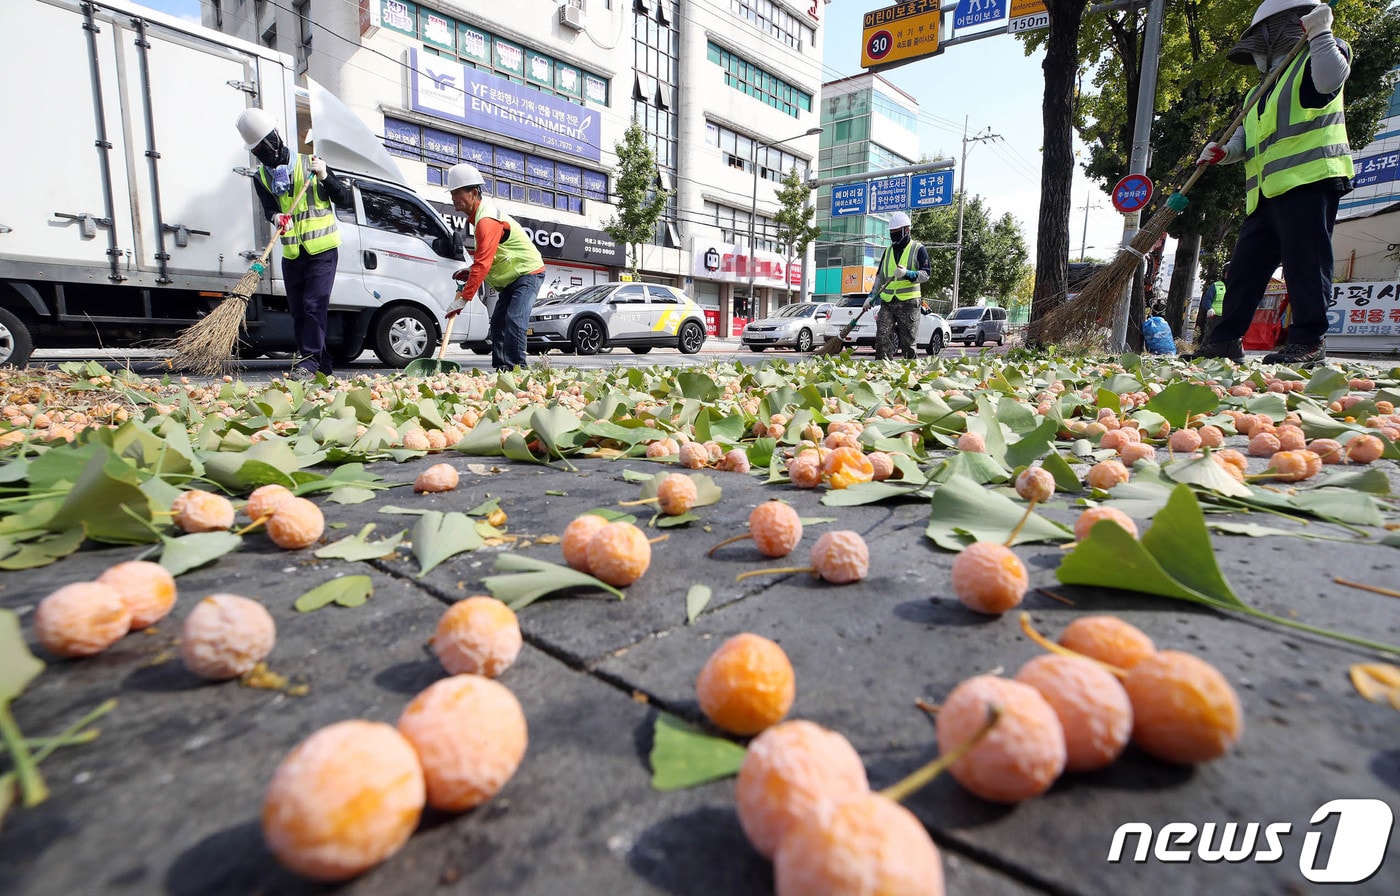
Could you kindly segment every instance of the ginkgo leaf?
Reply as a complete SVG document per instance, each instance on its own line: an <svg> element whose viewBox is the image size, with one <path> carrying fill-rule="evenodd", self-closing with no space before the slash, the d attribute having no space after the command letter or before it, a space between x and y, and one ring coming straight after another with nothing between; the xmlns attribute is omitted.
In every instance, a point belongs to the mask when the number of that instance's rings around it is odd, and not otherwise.
<svg viewBox="0 0 1400 896"><path fill-rule="evenodd" d="M315 552L316 557L325 559L336 558L352 561L363 561L381 558L393 553L402 541L407 530L401 530L395 535L379 541L371 542L367 538L376 527L375 523L368 523L356 535L350 536L323 547Z"/></svg>
<svg viewBox="0 0 1400 896"><path fill-rule="evenodd" d="M936 491L931 500L929 521L924 534L945 550L959 551L974 541L1005 542L1025 513L1025 506L1007 497L985 489L966 477L954 477ZM1016 544L1043 542L1066 542L1073 539L1073 533L1068 527L1032 513L1021 528L1015 540Z"/></svg>
<svg viewBox="0 0 1400 896"><path fill-rule="evenodd" d="M178 537L162 537L163 547L159 562L172 576L177 576L208 563L236 550L241 546L242 538L233 532L222 531L189 534Z"/></svg>
<svg viewBox="0 0 1400 896"><path fill-rule="evenodd" d="M1161 465L1161 472L1163 476L1179 483L1186 483L1228 496L1249 498L1253 494L1249 487L1234 478L1226 472L1222 464L1211 451L1206 451L1200 457L1171 460Z"/></svg>
<svg viewBox="0 0 1400 896"><path fill-rule="evenodd" d="M364 604L373 592L373 582L369 575L349 575L336 578L322 584L301 595L293 605L298 612L310 612L334 603L350 608L357 607Z"/></svg>
<svg viewBox="0 0 1400 896"><path fill-rule="evenodd" d="M1400 710L1400 668L1393 664L1356 664L1350 667L1349 676L1353 685L1363 698L1372 703L1388 704Z"/></svg>
<svg viewBox="0 0 1400 896"><path fill-rule="evenodd" d="M413 528L411 537L413 550L421 568L417 578L421 578L445 560L460 553L473 551L482 546L485 540L477 529L477 522L463 513L455 512L446 513L432 511L422 515Z"/></svg>
<svg viewBox="0 0 1400 896"><path fill-rule="evenodd" d="M602 590L624 599L624 593L594 577L568 567L514 553L503 553L496 558L495 569L504 574L487 577L482 583L491 594L517 612L545 595L570 589L581 588Z"/></svg>
<svg viewBox="0 0 1400 896"><path fill-rule="evenodd" d="M655 721L650 762L653 772L652 787L660 792L687 788L736 775L746 755L745 748L727 739L707 734L699 729L665 713L660 713Z"/></svg>
<svg viewBox="0 0 1400 896"><path fill-rule="evenodd" d="M687 622L692 624L708 604L712 597L712 589L708 586L701 584L694 584L688 591L686 600Z"/></svg>

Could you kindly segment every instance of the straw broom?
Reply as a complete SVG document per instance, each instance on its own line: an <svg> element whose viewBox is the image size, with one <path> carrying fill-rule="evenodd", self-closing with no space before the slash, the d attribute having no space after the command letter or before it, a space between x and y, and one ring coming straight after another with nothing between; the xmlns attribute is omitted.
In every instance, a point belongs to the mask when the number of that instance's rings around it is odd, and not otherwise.
<svg viewBox="0 0 1400 896"><path fill-rule="evenodd" d="M278 244L282 233L280 229L275 232L262 252L235 286L212 312L180 333L170 344L173 354L168 363L172 367L191 371L203 375L215 375L222 372L231 360L239 336L246 328L246 310L248 301L257 288L273 250ZM310 184L310 178L306 177L290 207L295 208L300 203Z"/></svg>
<svg viewBox="0 0 1400 896"><path fill-rule="evenodd" d="M1199 164L1186 181L1133 237L1128 246L1122 248L1110 263L1091 278L1074 300L1062 302L1029 327L1032 339L1040 343L1086 340L1112 316L1128 285L1149 251L1163 236L1174 219L1188 207L1187 193L1203 174L1207 166ZM1308 43L1306 34L1296 44L1285 59L1265 76L1255 97L1262 98ZM1249 108L1243 106L1215 142L1221 145L1226 143L1243 122Z"/></svg>

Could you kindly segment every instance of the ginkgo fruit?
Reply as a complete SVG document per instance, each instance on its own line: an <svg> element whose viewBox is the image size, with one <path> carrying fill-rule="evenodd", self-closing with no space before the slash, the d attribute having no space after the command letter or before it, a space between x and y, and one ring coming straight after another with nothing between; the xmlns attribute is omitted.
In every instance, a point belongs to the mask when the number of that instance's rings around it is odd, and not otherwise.
<svg viewBox="0 0 1400 896"><path fill-rule="evenodd" d="M740 735L753 735L779 722L787 715L795 697L795 674L789 658L776 642L753 633L741 633L725 641L706 661L696 680L696 693L702 711L719 728Z"/></svg>

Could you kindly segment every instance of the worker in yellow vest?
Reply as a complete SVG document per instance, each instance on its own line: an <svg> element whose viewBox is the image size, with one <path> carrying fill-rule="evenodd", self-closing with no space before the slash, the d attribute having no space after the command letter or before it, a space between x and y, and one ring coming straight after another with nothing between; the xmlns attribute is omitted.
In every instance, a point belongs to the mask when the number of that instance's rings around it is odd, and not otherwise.
<svg viewBox="0 0 1400 896"><path fill-rule="evenodd" d="M889 223L891 244L883 253L877 271L874 285L864 305L866 309L879 302L880 307L876 321L876 360L892 360L897 356L910 360L916 357L915 347L921 303L920 285L930 279L930 264L927 251L919 242L911 238L911 218L903 211L892 214Z"/></svg>
<svg viewBox="0 0 1400 896"><path fill-rule="evenodd" d="M338 251L341 241L333 205L351 207L354 198L349 184L331 173L321 158L292 153L277 131L275 119L262 108L249 108L240 115L235 124L247 148L261 164L254 178L255 191L268 218L279 230L282 253L282 271L298 354L289 377L305 381L319 373L332 374L332 357L326 343L330 297L338 264ZM303 193L302 188L313 175L315 179Z"/></svg>
<svg viewBox="0 0 1400 896"><path fill-rule="evenodd" d="M1333 13L1329 6L1316 0L1264 0L1228 59L1237 63L1253 64L1266 73L1283 64L1293 46L1306 35L1307 47L1286 66L1269 90L1254 89L1247 98L1244 124L1224 146L1211 141L1203 150L1197 165L1245 161L1246 213L1227 273L1224 307L1205 346L1195 357L1243 359L1242 342L1275 269L1281 261L1293 314L1285 348L1264 357L1265 362L1307 366L1325 359L1326 307L1331 294L1333 267L1332 232L1341 196L1351 190L1354 171L1344 119L1343 85L1350 72L1351 48L1332 34Z"/></svg>
<svg viewBox="0 0 1400 896"><path fill-rule="evenodd" d="M500 210L493 199L484 195L484 179L476 167L463 162L448 169L446 184L455 208L467 215L472 226L475 243L472 265L455 273L454 278L464 283L448 312L449 317L457 315L475 295L483 282L498 291L498 300L491 313L489 326L493 369L504 370L526 366L526 330L531 309L544 281L545 268L540 254L522 226Z"/></svg>

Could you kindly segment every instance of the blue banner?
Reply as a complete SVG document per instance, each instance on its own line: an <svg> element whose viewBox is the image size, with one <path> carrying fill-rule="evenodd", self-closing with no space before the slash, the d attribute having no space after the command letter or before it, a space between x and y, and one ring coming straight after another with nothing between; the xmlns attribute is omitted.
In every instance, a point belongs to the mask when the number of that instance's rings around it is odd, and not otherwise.
<svg viewBox="0 0 1400 896"><path fill-rule="evenodd" d="M1400 150L1355 160L1355 174L1353 184L1356 188L1395 181L1400 177Z"/></svg>
<svg viewBox="0 0 1400 896"><path fill-rule="evenodd" d="M954 197L953 171L951 169L917 174L911 178L910 191L910 207L916 209L928 208L951 205Z"/></svg>
<svg viewBox="0 0 1400 896"><path fill-rule="evenodd" d="M866 213L867 193L867 182L860 182L833 186L831 194L831 217L863 215Z"/></svg>
<svg viewBox="0 0 1400 896"><path fill-rule="evenodd" d="M869 182L871 195L870 214L908 210L909 206L909 178L905 174L893 177Z"/></svg>
<svg viewBox="0 0 1400 896"><path fill-rule="evenodd" d="M953 26L955 30L996 21L1003 19L1006 15L1006 8L1001 0L959 0L954 15Z"/></svg>
<svg viewBox="0 0 1400 896"><path fill-rule="evenodd" d="M497 133L596 162L601 160L600 112L449 60L423 53L414 47L410 49L411 78L410 107L416 111L477 128L487 132Z"/></svg>

